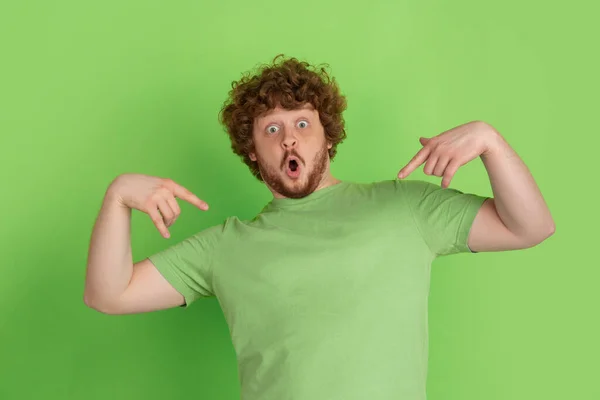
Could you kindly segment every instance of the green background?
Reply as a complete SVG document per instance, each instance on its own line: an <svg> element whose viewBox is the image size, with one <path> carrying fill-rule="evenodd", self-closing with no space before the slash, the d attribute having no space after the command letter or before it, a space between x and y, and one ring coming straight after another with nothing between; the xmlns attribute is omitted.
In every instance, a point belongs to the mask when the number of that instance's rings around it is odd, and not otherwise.
<svg viewBox="0 0 600 400"><path fill-rule="evenodd" d="M435 135L469 120L483 120L496 127L529 165L556 220L557 233L538 247L515 252L454 255L434 261L430 302L430 359L428 389L429 400L508 399L600 399L597 361L600 357L598 229L597 178L598 140L598 28L594 27L599 7L590 2L372 1L269 1L126 1L84 2L63 0L3 2L0 8L0 158L2 218L0 236L0 399L239 399L235 354L216 299L200 300L191 308L128 316L106 316L84 306L83 285L89 236L107 185L118 173L135 172L174 178L212 206L206 214L185 203L170 240L163 239L145 214L133 213L132 247L137 261L233 214L250 219L270 198L271 194L233 153L216 116L232 83L244 72L280 53L328 65L348 99L346 118L348 135L331 167L336 178L365 182L393 178L419 148L418 137ZM451 186L470 192L492 194L482 162L476 160L460 169ZM442 180L424 175L421 167L409 179Z"/></svg>

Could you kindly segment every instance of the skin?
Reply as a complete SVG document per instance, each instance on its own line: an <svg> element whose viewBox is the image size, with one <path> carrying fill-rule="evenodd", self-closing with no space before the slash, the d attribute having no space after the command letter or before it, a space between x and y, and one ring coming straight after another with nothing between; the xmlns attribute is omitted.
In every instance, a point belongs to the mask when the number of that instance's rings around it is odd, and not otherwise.
<svg viewBox="0 0 600 400"><path fill-rule="evenodd" d="M477 158L481 158L489 177L494 197L484 203L474 221L470 234L468 244L473 251L497 251L521 249L535 246L555 233L555 224L547 205L533 177L524 162L495 128L482 121L472 121L446 131L432 138L419 138L422 147L417 153L399 172L398 178L403 179L409 176L418 166L424 164L424 174L443 177L441 186L447 188L459 167Z"/></svg>
<svg viewBox="0 0 600 400"><path fill-rule="evenodd" d="M84 300L88 306L106 314L127 314L154 311L184 305L184 297L172 287L147 258L134 264L132 258L130 235L132 208L148 214L165 239L169 237L168 229L181 213L176 199L185 200L206 212L208 205L182 186L170 179L127 173L117 178L109 187L92 233L89 252ZM525 164L496 130L487 123L475 121L449 130L431 138L419 138L422 149L399 171L398 178L404 179L423 163L425 174L443 177L442 187L446 189L459 167L480 157L488 173L494 196L482 204L469 233L468 246L476 252L512 250L536 246L555 232L554 222L539 189ZM255 150L248 156L259 163L259 169L266 185L276 198L302 198L318 190L341 182L331 175L328 151L332 146L326 140L318 114L309 104L301 109L289 110L277 108L255 120L253 133ZM291 179L286 172L288 155L298 156L301 170L298 179Z"/></svg>
<svg viewBox="0 0 600 400"><path fill-rule="evenodd" d="M336 184L341 182L330 173L330 161L328 151L333 145L326 141L324 129L320 121L318 112L309 103L296 110L286 110L279 107L260 117L255 119L253 132L254 146L254 151L249 154L251 160L258 161L260 173L265 183L275 198L302 198L317 190ZM300 169L300 176L296 179L289 177L286 172L288 164L287 160L289 156L295 156L299 159Z"/></svg>

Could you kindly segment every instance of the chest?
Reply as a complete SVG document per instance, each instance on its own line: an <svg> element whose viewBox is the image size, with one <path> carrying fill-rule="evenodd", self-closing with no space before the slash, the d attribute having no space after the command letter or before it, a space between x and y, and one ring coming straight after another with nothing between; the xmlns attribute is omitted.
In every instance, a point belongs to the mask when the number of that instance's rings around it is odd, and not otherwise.
<svg viewBox="0 0 600 400"><path fill-rule="evenodd" d="M316 323L349 313L358 312L368 304L392 302L396 304L414 301L415 297L422 298L429 288L429 258L409 221L393 216L371 213L367 215L355 214L343 220L327 219L299 220L284 226L270 225L247 230L220 260L215 272L214 283L221 306L230 324L242 321L246 327L265 320Z"/></svg>

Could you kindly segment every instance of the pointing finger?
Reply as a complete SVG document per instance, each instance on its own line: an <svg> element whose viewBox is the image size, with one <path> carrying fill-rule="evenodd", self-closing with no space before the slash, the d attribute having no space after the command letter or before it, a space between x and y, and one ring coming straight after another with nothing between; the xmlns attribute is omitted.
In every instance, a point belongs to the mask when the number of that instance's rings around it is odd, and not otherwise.
<svg viewBox="0 0 600 400"><path fill-rule="evenodd" d="M207 203L200 199L195 195L191 192L185 188L177 184L175 184L173 192L175 196L180 198L194 205L200 209L205 211L209 209L209 207Z"/></svg>
<svg viewBox="0 0 600 400"><path fill-rule="evenodd" d="M405 178L411 173L420 165L424 163L427 159L431 151L429 147L423 147L409 162L406 166L401 169L398 175L399 178Z"/></svg>

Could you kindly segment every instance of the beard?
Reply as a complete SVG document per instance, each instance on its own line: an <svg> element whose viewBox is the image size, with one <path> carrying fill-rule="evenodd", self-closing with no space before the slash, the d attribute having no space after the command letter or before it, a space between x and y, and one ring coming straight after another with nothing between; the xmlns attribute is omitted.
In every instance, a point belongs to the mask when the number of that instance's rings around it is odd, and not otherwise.
<svg viewBox="0 0 600 400"><path fill-rule="evenodd" d="M312 169L308 170L303 158L293 150L285 154L282 162L282 166L278 170L262 161L257 154L257 158L259 170L263 181L275 191L283 196L287 198L303 198L315 191L321 182L327 169L328 153L327 143L325 143L321 149L315 154L312 164ZM302 176L297 179L290 179L286 174L283 178L281 172L285 166L285 161L290 154L298 157L303 169L301 172L306 178Z"/></svg>

